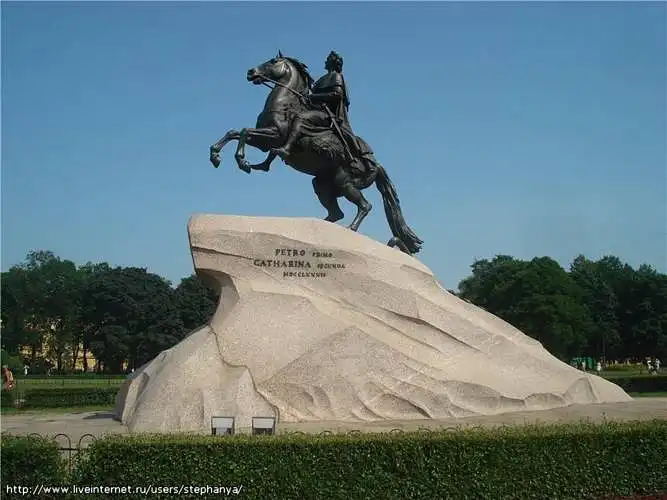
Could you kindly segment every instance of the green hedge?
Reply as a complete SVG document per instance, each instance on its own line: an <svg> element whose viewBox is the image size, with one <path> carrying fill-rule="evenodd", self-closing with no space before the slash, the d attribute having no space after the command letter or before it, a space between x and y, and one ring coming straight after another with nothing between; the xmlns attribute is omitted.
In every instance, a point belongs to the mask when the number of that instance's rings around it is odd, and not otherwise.
<svg viewBox="0 0 667 500"><path fill-rule="evenodd" d="M27 389L21 394L17 394L17 397L24 399L23 408L49 408L72 407L79 407L95 405L113 405L115 402L115 397L118 392L118 387L56 387L54 388L33 388Z"/></svg>
<svg viewBox="0 0 667 500"><path fill-rule="evenodd" d="M24 364L20 358L17 354L11 354L4 349L0 349L0 356L2 365L7 365L14 375L15 377L17 373L22 372Z"/></svg>
<svg viewBox="0 0 667 500"><path fill-rule="evenodd" d="M6 390L3 389L1 393L0 406L2 408L9 408L14 407L14 391L10 391Z"/></svg>
<svg viewBox="0 0 667 500"><path fill-rule="evenodd" d="M639 393L658 392L667 392L667 374L659 374L642 377L617 377L609 378L610 381L618 385L627 392Z"/></svg>
<svg viewBox="0 0 667 500"><path fill-rule="evenodd" d="M102 374L91 372L77 372L66 374L54 374L50 375L40 374L33 374L23 375L23 370L19 373L14 373L15 378L31 380L59 380L63 379L86 380L106 380L110 379L114 380L119 379L125 379L129 376L126 374Z"/></svg>
<svg viewBox="0 0 667 500"><path fill-rule="evenodd" d="M54 442L37 438L2 436L2 485L73 484L160 486L198 485L203 486L244 486L239 497L263 499L428 499L455 498L530 499L580 499L667 493L667 420L649 422L565 425L448 432L331 436L210 437L182 436L111 436L92 443L70 476ZM225 496L211 493L184 495L180 498L207 498ZM145 498L172 498L173 494L150 494ZM126 493L103 498L128 498Z"/></svg>
<svg viewBox="0 0 667 500"><path fill-rule="evenodd" d="M9 495L5 496L5 486L11 486L58 485L66 479L66 464L60 455L58 444L53 440L36 437L16 436L2 434L0 441L0 452L2 465L0 474L3 492L0 496L9 499Z"/></svg>
<svg viewBox="0 0 667 500"><path fill-rule="evenodd" d="M667 493L667 420L648 422L537 426L479 430L329 436L250 436L220 437L183 435L169 436L110 436L92 443L72 476L72 484L119 485L177 485L244 486L240 496L246 499L345 499L463 499L467 498L502 499L592 499L615 495ZM152 494L148 498L171 498L169 494ZM203 498L198 493L180 498Z"/></svg>

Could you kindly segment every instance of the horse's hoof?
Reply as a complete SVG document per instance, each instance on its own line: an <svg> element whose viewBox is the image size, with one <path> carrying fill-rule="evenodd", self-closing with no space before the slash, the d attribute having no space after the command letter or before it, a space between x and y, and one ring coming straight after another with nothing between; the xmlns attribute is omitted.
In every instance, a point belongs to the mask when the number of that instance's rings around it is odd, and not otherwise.
<svg viewBox="0 0 667 500"><path fill-rule="evenodd" d="M210 159L211 162L214 168L218 168L221 162L220 158L218 157L212 156Z"/></svg>
<svg viewBox="0 0 667 500"><path fill-rule="evenodd" d="M326 217L323 219L326 221L334 223L344 218L344 214L343 213L339 213L337 214L330 214Z"/></svg>

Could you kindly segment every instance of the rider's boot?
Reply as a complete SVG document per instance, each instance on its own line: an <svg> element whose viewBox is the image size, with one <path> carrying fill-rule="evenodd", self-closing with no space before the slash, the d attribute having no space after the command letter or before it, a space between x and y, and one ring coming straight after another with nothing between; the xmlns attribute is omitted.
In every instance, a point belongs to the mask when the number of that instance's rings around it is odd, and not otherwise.
<svg viewBox="0 0 667 500"><path fill-rule="evenodd" d="M292 151L294 144L300 135L301 129L301 123L297 119L293 125L289 132L288 138L285 143L282 147L273 149L273 152L282 158L284 158L290 155Z"/></svg>

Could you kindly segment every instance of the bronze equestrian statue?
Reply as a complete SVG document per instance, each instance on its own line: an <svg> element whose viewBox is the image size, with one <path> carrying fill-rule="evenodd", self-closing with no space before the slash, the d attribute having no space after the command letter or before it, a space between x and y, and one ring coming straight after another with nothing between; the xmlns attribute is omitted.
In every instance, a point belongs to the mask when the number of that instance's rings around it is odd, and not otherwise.
<svg viewBox="0 0 667 500"><path fill-rule="evenodd" d="M284 146L274 150L284 160L291 152L297 140L301 138L305 128L315 132L336 127L337 134L343 143L348 163L348 173L356 177L363 176L367 170L361 162L361 158L369 158L373 153L369 146L362 140L354 135L349 123L348 112L350 103L344 77L342 73L343 65L343 60L341 56L332 50L324 63L327 73L312 86L308 99L311 108L295 117ZM368 169L374 168L374 163Z"/></svg>
<svg viewBox="0 0 667 500"><path fill-rule="evenodd" d="M364 140L353 133L348 117L349 97L342 72L343 58L332 50L326 60L325 67L327 74L314 83L305 65L296 59L281 54L248 71L247 79L254 84L268 86L272 89L257 120L256 127L229 131L216 143L210 147L210 160L216 168L220 165L220 150L231 140L239 141L235 158L240 169L250 174L251 170L268 171L273 160L278 156L287 164L299 171L313 176L313 186L318 199L328 212L325 220L335 222L345 217L336 200L342 196L357 206L357 214L349 228L356 231L372 207L360 192L375 183L382 196L385 211L393 236L388 244L410 254L419 252L423 242L407 225L403 217L396 189L382 165L378 163L371 148ZM267 158L259 164L251 165L244 156L246 144L268 153Z"/></svg>

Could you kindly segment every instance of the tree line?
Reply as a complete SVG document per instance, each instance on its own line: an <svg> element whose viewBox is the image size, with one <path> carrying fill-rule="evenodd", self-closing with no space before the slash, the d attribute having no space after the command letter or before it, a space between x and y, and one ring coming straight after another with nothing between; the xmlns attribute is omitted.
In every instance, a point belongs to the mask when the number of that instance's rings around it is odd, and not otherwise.
<svg viewBox="0 0 667 500"><path fill-rule="evenodd" d="M32 373L41 373L48 364L58 372L72 372L77 359L82 359L84 372L91 369L87 361L91 353L99 362L96 369L119 374L124 366L137 368L180 341L192 330L206 323L215 311L218 295L194 275L185 278L175 287L166 279L143 268L113 267L107 263L77 265L48 251L29 252L24 261L2 273L1 290L2 354L30 365ZM472 265L472 274L460 282L456 295L504 319L540 342L553 354L565 360L575 356L588 356L607 360L633 358L640 360L647 356L667 357L667 276L646 265L634 269L616 257L608 256L595 261L579 256L565 269L549 256L527 261L501 255L491 259L476 260Z"/></svg>
<svg viewBox="0 0 667 500"><path fill-rule="evenodd" d="M217 293L208 288L194 275L183 279L175 288L166 279L143 268L129 267L113 267L107 263L88 263L80 267L70 260L63 260L49 251L29 252L24 262L2 273L1 292L2 347L5 354L16 359L22 351L28 351L21 361L30 365L32 373L44 373L47 364L57 372L73 372L76 359L82 359L84 372L89 370L88 358L90 353L100 362L97 368L112 373L121 373L123 365L127 362L128 369L137 368L180 341L193 329L206 323L214 313L218 298Z"/></svg>
<svg viewBox="0 0 667 500"><path fill-rule="evenodd" d="M500 254L491 260L476 260L472 266L472 275L459 283L459 296L502 318L537 340L553 354L565 360L580 355L608 361L630 359L642 361L649 356L663 359L667 358L667 276L648 265L642 265L635 269L615 256L606 256L596 261L590 260L582 255L575 258L567 271L548 256L527 261Z"/></svg>

